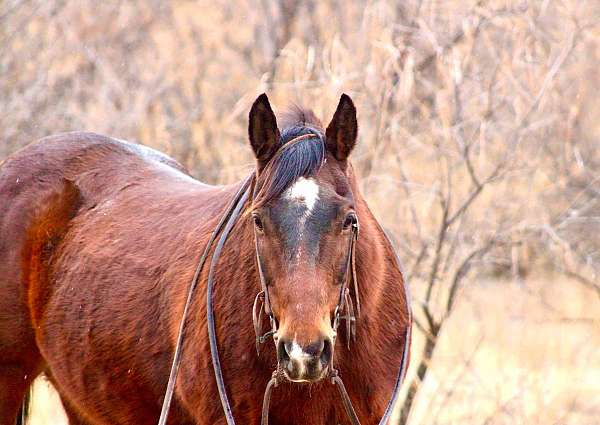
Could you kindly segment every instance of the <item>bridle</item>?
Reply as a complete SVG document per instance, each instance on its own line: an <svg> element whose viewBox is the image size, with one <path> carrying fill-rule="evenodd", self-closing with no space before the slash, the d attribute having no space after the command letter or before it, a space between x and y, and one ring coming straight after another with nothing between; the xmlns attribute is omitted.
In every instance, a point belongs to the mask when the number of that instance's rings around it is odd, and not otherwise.
<svg viewBox="0 0 600 425"><path fill-rule="evenodd" d="M360 313L360 305L355 263L355 246L359 233L359 225L357 220L352 223L346 260L346 270L341 285L338 302L335 308L332 323L333 334L332 355L328 368L329 372L328 376L337 387L340 393L347 414L354 425L360 425L360 423L338 372L333 366L335 341L341 320L345 320L347 345L350 349L350 340L356 338L356 320ZM268 288L262 267L262 261L258 246L258 239L255 228L255 244L256 260L261 286L261 290L256 296L254 301L252 318L256 337L256 344L257 354L260 355L259 346L272 336L277 346L278 322L270 305ZM268 383L264 394L261 421L261 425L268 425L268 414L272 389L282 381L282 372L278 369L273 372L271 379ZM264 334L261 329L262 316L263 311L268 317L272 329ZM351 279L354 283L354 296L357 307L355 311L349 287Z"/></svg>
<svg viewBox="0 0 600 425"><path fill-rule="evenodd" d="M237 221L244 206L254 191L256 177L254 173L247 177L228 205L223 215L212 232L198 263L192 280L190 284L178 332L174 355L158 425L166 425L170 405L181 360L184 333L188 310L201 273L215 241L218 237L210 263L207 284L207 323L213 369L225 417L228 425L236 425L228 398L219 357L215 325L213 302L214 275L220 254L229 234ZM347 344L349 349L351 339L356 339L356 321L360 314L360 303L356 270L355 249L359 234L359 224L356 220L352 225L346 262L346 272L341 284L338 303L334 311L332 326L335 336L341 321L345 319ZM268 288L258 247L258 239L255 232L255 254L261 289L254 299L252 318L256 337L256 348L259 353L259 346L273 336L276 343L278 322L271 307ZM406 283L404 283L408 313L408 322L401 362L392 394L379 425L387 424L400 391L400 386L406 373L410 341L412 317L409 305L409 297ZM361 425L338 371L333 366L333 352L328 377L338 390L346 412L353 425ZM273 373L265 389L261 421L261 425L268 425L268 414L272 391L283 379L282 371L277 369ZM263 333L261 327L263 312L268 316L271 328L268 332ZM303 139L311 135L305 135L288 142L286 146ZM353 291L356 309L350 293L350 280L353 284ZM398 258L394 249L396 265L403 272ZM382 231L387 240L392 245L386 234ZM335 347L335 338L331 346Z"/></svg>

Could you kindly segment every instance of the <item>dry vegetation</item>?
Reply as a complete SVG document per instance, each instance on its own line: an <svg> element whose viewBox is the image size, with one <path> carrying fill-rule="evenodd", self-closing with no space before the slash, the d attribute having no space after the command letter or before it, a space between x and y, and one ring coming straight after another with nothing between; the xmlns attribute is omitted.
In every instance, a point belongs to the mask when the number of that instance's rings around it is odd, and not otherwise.
<svg viewBox="0 0 600 425"><path fill-rule="evenodd" d="M247 111L256 94L266 90L279 110L291 101L312 106L324 119L330 117L341 91L348 92L358 104L361 140L352 160L362 178L362 189L376 215L394 237L411 284L417 333L404 401L398 410L398 424L595 424L600 416L600 237L600 110L597 99L600 88L600 2L590 0L470 1L259 1L76 1L4 0L0 5L0 160L28 142L52 133L86 129L144 143L167 152L189 167L195 176L209 182L229 182L244 176L253 166L245 135ZM37 389L36 423L58 423L54 416L41 417L43 391Z"/></svg>

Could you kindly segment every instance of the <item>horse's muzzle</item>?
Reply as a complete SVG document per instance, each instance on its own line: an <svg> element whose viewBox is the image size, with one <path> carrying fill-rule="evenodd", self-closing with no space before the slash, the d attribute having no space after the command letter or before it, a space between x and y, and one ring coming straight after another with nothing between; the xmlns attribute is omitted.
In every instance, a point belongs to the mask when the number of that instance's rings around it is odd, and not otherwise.
<svg viewBox="0 0 600 425"><path fill-rule="evenodd" d="M277 344L277 352L279 368L284 374L287 379L293 382L315 382L325 377L331 361L333 353L332 341L325 337L307 345L300 345L295 341L287 341L284 339L280 339Z"/></svg>

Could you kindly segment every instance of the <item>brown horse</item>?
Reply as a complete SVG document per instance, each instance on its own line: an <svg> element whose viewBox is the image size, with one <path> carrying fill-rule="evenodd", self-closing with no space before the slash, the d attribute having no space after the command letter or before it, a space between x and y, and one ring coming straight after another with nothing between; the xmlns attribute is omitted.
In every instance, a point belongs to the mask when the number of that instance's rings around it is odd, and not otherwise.
<svg viewBox="0 0 600 425"><path fill-rule="evenodd" d="M59 392L71 424L154 424L159 417L188 286L201 253L227 204L243 183L214 187L197 182L174 160L148 148L89 133L71 133L42 139L9 157L0 167L0 424L13 424L27 388L38 374L45 372ZM214 304L221 367L232 409L238 424L259 424L264 390L273 370L282 371L287 381L273 390L270 411L271 424L347 424L347 417L335 387L325 378L334 360L362 424L377 424L394 386L411 322L402 277L389 242L362 197L348 157L357 139L356 111L350 98L344 94L326 131L311 112L298 109L287 116L280 129L265 94L260 96L249 112L249 139L258 164L252 180L253 192L221 253L215 275ZM208 269L203 269L191 306L184 340L182 361L168 423L176 424L225 424L211 362L206 316L206 284ZM354 343L341 325L337 333L332 323L347 268L349 234L359 221L360 230L355 257L361 312ZM265 277L272 314L277 324L276 344L262 344L256 353L252 314L254 297L261 288L260 270Z"/></svg>

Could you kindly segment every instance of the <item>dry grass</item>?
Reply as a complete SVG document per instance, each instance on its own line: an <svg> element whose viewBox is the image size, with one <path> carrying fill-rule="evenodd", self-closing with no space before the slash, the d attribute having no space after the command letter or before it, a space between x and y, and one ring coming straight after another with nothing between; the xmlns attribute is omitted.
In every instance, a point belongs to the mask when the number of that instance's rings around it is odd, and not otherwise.
<svg viewBox="0 0 600 425"><path fill-rule="evenodd" d="M536 278L520 283L501 281L484 282L466 292L440 340L434 364L410 422L417 424L596 424L600 413L600 353L596 347L600 337L600 299L571 281L557 280L555 275L544 279Z"/></svg>
<svg viewBox="0 0 600 425"><path fill-rule="evenodd" d="M58 425L69 424L61 404L58 394L49 382L43 378L38 378L34 383L30 418L28 422L31 425Z"/></svg>

